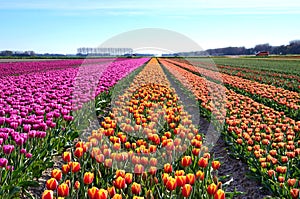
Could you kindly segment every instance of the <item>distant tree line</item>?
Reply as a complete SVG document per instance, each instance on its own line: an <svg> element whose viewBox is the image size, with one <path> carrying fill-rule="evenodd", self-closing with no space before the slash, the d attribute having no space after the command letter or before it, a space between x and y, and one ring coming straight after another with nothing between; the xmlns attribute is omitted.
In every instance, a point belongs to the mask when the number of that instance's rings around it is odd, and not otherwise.
<svg viewBox="0 0 300 199"><path fill-rule="evenodd" d="M35 54L35 52L33 51L17 51L3 50L5 51L0 51L0 56L15 56L19 57L26 56L34 56Z"/></svg>
<svg viewBox="0 0 300 199"><path fill-rule="evenodd" d="M256 45L254 48L236 47L227 47L223 48L211 49L206 50L206 52L210 55L252 55L258 52L265 51L267 51L271 54L281 55L292 54L300 54L300 40L292 40L294 41L290 41L288 45L274 46L267 44L269 43Z"/></svg>

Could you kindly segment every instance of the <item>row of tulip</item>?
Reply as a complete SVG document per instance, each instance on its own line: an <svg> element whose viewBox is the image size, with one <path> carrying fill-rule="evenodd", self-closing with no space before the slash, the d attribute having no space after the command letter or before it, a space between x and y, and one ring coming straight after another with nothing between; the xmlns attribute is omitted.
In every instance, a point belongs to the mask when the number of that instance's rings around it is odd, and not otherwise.
<svg viewBox="0 0 300 199"><path fill-rule="evenodd" d="M1 174L0 181L1 188L0 193L4 197L10 198L20 194L30 194L25 190L31 186L39 186L33 179L42 175L42 171L53 165L52 156L58 153L78 135L72 114L81 111L81 107L85 105L88 101L93 99L93 93L98 92L107 91L109 87L112 87L116 82L147 61L149 59L133 59L110 63L88 64L78 68L68 68L60 70L52 69L48 71L16 76L6 76L0 79L0 84L3 89L0 92L1 99L0 100L0 170ZM99 78L102 83L96 84L93 92L90 92L93 86L90 81L98 82ZM114 69L107 69L109 67Z"/></svg>
<svg viewBox="0 0 300 199"><path fill-rule="evenodd" d="M202 137L190 119L190 115L186 112L175 92L172 88L157 60L153 58L137 76L132 80L129 87L119 94L112 103L111 113L101 123L101 128L93 131L86 141L80 141L69 151L63 153L62 158L65 163L61 168L53 169L51 173L51 178L46 181L46 189L42 195L42 199L51 199L55 197L99 199L97 198L149 198L173 198L177 197L194 198L226 198L220 182L216 176L221 163L213 159L202 145Z"/></svg>
<svg viewBox="0 0 300 199"><path fill-rule="evenodd" d="M188 63L194 65L211 70L218 71L231 75L235 75L240 77L254 81L257 81L264 84L272 85L277 87L281 87L292 91L300 92L300 76L288 74L285 74L272 71L264 70L260 70L251 68L239 67L227 65L219 65L221 64L216 65L211 63L207 61L203 61L196 59L189 59L187 60L177 59L177 61L188 61Z"/></svg>
<svg viewBox="0 0 300 199"><path fill-rule="evenodd" d="M299 163L300 155L300 122L286 117L284 113L275 110L257 102L246 96L238 94L231 90L224 88L226 95L225 105L227 110L226 122L224 126L224 134L227 141L238 156L246 161L253 172L259 175L260 181L277 196L294 199L299 197L300 179ZM219 88L221 85L207 80L161 58L160 62L178 79L197 96L202 96L197 98L200 100L202 108L206 109L208 108L203 99L203 95L207 95L208 89L204 83L214 85Z"/></svg>
<svg viewBox="0 0 300 199"><path fill-rule="evenodd" d="M300 120L300 94L296 92L287 90L277 87L245 79L239 77L217 72L189 64L168 59L169 62L176 64L195 73L203 75L211 80L216 81L222 83L229 88L241 93L249 96L260 102L265 104L270 107L278 109L278 111L283 111L289 116L297 120Z"/></svg>
<svg viewBox="0 0 300 199"><path fill-rule="evenodd" d="M32 73L49 71L54 70L62 70L62 69L78 67L82 65L89 64L95 64L114 61L116 59L110 59L106 58L108 59L83 59L61 60L49 60L41 61L13 62L4 62L0 63L0 75L2 76L15 75L20 75Z"/></svg>

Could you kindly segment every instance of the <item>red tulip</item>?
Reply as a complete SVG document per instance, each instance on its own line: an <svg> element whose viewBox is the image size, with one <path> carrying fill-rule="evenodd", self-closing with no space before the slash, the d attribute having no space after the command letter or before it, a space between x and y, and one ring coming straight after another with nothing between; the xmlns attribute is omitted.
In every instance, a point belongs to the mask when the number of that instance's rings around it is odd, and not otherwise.
<svg viewBox="0 0 300 199"><path fill-rule="evenodd" d="M126 184L130 184L132 181L133 176L132 173L126 173L125 176L125 180Z"/></svg>
<svg viewBox="0 0 300 199"><path fill-rule="evenodd" d="M167 173L172 173L172 169L173 171L172 166L172 165L168 163L164 165L164 172Z"/></svg>
<svg viewBox="0 0 300 199"><path fill-rule="evenodd" d="M114 182L114 186L119 189L121 189L125 188L126 185L125 180L123 177L119 176Z"/></svg>
<svg viewBox="0 0 300 199"><path fill-rule="evenodd" d="M95 199L96 198L96 194L98 190L98 188L97 187L93 187L89 189L88 190L88 195L90 199Z"/></svg>
<svg viewBox="0 0 300 199"><path fill-rule="evenodd" d="M206 168L208 165L208 158L201 157L198 162L198 165L203 168Z"/></svg>
<svg viewBox="0 0 300 199"><path fill-rule="evenodd" d="M58 186L57 190L58 194L58 196L65 197L67 197L69 194L69 187L66 183L62 183L62 184Z"/></svg>
<svg viewBox="0 0 300 199"><path fill-rule="evenodd" d="M209 195L214 195L216 192L218 188L216 184L215 183L213 183L209 185L208 184L207 191Z"/></svg>
<svg viewBox="0 0 300 199"><path fill-rule="evenodd" d="M295 188L294 188L290 190L290 193L293 199L298 199L299 195L299 189Z"/></svg>
<svg viewBox="0 0 300 199"><path fill-rule="evenodd" d="M46 181L46 186L48 190L56 190L58 185L58 183L56 179L54 178L50 178L50 179Z"/></svg>
<svg viewBox="0 0 300 199"><path fill-rule="evenodd" d="M75 181L74 186L75 190L78 190L80 187L80 182L79 181Z"/></svg>
<svg viewBox="0 0 300 199"><path fill-rule="evenodd" d="M214 170L218 170L220 166L220 162L218 161L213 161L212 163L212 167Z"/></svg>
<svg viewBox="0 0 300 199"><path fill-rule="evenodd" d="M140 194L141 190L141 185L135 182L134 182L131 187L132 193L138 195Z"/></svg>
<svg viewBox="0 0 300 199"><path fill-rule="evenodd" d="M62 159L66 162L70 162L71 160L71 153L67 151L65 151L62 155Z"/></svg>
<svg viewBox="0 0 300 199"><path fill-rule="evenodd" d="M192 186L189 184L185 184L182 188L182 196L187 197L189 197L191 193L192 189Z"/></svg>
<svg viewBox="0 0 300 199"><path fill-rule="evenodd" d="M177 184L176 183L176 179L172 177L168 177L168 179L165 186L166 186L166 188L170 191L172 191L176 189Z"/></svg>
<svg viewBox="0 0 300 199"><path fill-rule="evenodd" d="M45 190L42 195L42 199L53 199L53 191L51 190Z"/></svg>
<svg viewBox="0 0 300 199"><path fill-rule="evenodd" d="M94 177L94 173L88 172L87 171L84 175L83 180L84 184L91 184L93 181Z"/></svg>
<svg viewBox="0 0 300 199"><path fill-rule="evenodd" d="M184 156L181 161L181 165L184 167L186 167L190 166L192 162L192 158L189 156Z"/></svg>
<svg viewBox="0 0 300 199"><path fill-rule="evenodd" d="M77 173L76 172L80 171L81 167L80 168L80 163L78 162L72 162L71 167L73 173Z"/></svg>
<svg viewBox="0 0 300 199"><path fill-rule="evenodd" d="M62 173L61 170L57 169L53 169L51 173L51 177L57 179L55 180L60 181L62 177Z"/></svg>
<svg viewBox="0 0 300 199"><path fill-rule="evenodd" d="M223 190L222 189L218 189L214 195L214 199L225 199L225 194Z"/></svg>
<svg viewBox="0 0 300 199"><path fill-rule="evenodd" d="M122 199L122 195L118 194L116 194L111 198L114 199Z"/></svg>
<svg viewBox="0 0 300 199"><path fill-rule="evenodd" d="M195 175L192 173L190 173L186 175L186 183L193 185L195 182Z"/></svg>
<svg viewBox="0 0 300 199"><path fill-rule="evenodd" d="M77 147L74 152L74 155L78 158L82 157L83 155L83 148L81 147Z"/></svg>

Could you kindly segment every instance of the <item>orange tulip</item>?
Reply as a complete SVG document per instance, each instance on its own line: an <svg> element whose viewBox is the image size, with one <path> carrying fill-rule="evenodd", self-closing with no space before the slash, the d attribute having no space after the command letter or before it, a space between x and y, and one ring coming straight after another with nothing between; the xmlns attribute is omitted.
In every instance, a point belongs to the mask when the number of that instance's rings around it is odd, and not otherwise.
<svg viewBox="0 0 300 199"><path fill-rule="evenodd" d="M95 199L107 199L108 197L108 191L104 189L101 189L97 190L95 195Z"/></svg>
<svg viewBox="0 0 300 199"><path fill-rule="evenodd" d="M68 162L72 161L71 160L71 153L67 151L65 151L62 155L62 157L63 161Z"/></svg>
<svg viewBox="0 0 300 199"><path fill-rule="evenodd" d="M294 188L290 190L291 197L294 199L298 199L299 195L299 189L295 188Z"/></svg>
<svg viewBox="0 0 300 199"><path fill-rule="evenodd" d="M216 184L215 183L213 183L209 185L208 184L207 191L209 195L214 195L216 192L218 188Z"/></svg>
<svg viewBox="0 0 300 199"><path fill-rule="evenodd" d="M122 199L122 195L118 194L116 194L111 198L114 199Z"/></svg>
<svg viewBox="0 0 300 199"><path fill-rule="evenodd" d="M83 180L84 184L91 184L93 181L94 177L94 173L88 172L84 173L84 175Z"/></svg>
<svg viewBox="0 0 300 199"><path fill-rule="evenodd" d="M125 188L126 184L125 179L123 177L119 176L114 182L114 186L119 189L121 189Z"/></svg>
<svg viewBox="0 0 300 199"><path fill-rule="evenodd" d="M62 184L58 186L57 190L58 194L58 196L65 197L67 197L69 194L69 187L66 183L62 183Z"/></svg>
<svg viewBox="0 0 300 199"><path fill-rule="evenodd" d="M72 162L71 167L73 173L77 173L76 172L80 171L81 167L80 168L80 163L78 162Z"/></svg>
<svg viewBox="0 0 300 199"><path fill-rule="evenodd" d="M196 176L198 180L199 179L203 181L205 176L204 172L203 172L200 170L196 172Z"/></svg>
<svg viewBox="0 0 300 199"><path fill-rule="evenodd" d="M116 173L116 178L120 176L124 178L125 176L125 170L117 170Z"/></svg>
<svg viewBox="0 0 300 199"><path fill-rule="evenodd" d="M172 165L168 163L164 165L164 172L167 173L172 173L172 169L173 171L172 166Z"/></svg>
<svg viewBox="0 0 300 199"><path fill-rule="evenodd" d="M192 173L190 173L186 175L186 183L193 185L195 182L195 175Z"/></svg>
<svg viewBox="0 0 300 199"><path fill-rule="evenodd" d="M222 189L218 189L214 195L214 199L225 199L225 193Z"/></svg>
<svg viewBox="0 0 300 199"><path fill-rule="evenodd" d="M83 155L83 148L81 147L77 147L74 152L74 155L78 158L82 157Z"/></svg>
<svg viewBox="0 0 300 199"><path fill-rule="evenodd" d="M285 166L278 166L277 165L276 170L278 173L282 173L282 174L286 173L287 169L287 167Z"/></svg>
<svg viewBox="0 0 300 199"><path fill-rule="evenodd" d="M141 185L135 182L134 182L131 187L131 190L133 194L139 195L141 191Z"/></svg>
<svg viewBox="0 0 300 199"><path fill-rule="evenodd" d="M53 191L51 190L45 190L42 195L42 199L53 199Z"/></svg>
<svg viewBox="0 0 300 199"><path fill-rule="evenodd" d="M187 197L189 197L192 191L192 186L189 184L185 184L182 188L182 196Z"/></svg>
<svg viewBox="0 0 300 199"><path fill-rule="evenodd" d="M64 164L63 166L62 164L62 171L65 175L66 174L70 171L70 166L68 164Z"/></svg>
<svg viewBox="0 0 300 199"><path fill-rule="evenodd" d="M166 183L166 185L165 185L168 190L171 191L175 190L177 185L176 183L176 179L172 177L169 177Z"/></svg>
<svg viewBox="0 0 300 199"><path fill-rule="evenodd" d="M181 160L181 164L183 167L187 167L191 165L192 164L192 160L191 156L184 156Z"/></svg>
<svg viewBox="0 0 300 199"><path fill-rule="evenodd" d="M53 169L51 172L51 177L57 179L55 180L60 181L62 177L62 171L58 169Z"/></svg>
<svg viewBox="0 0 300 199"><path fill-rule="evenodd" d="M186 183L186 176L175 176L176 182L178 187L181 187L185 185Z"/></svg>
<svg viewBox="0 0 300 199"><path fill-rule="evenodd" d="M213 161L212 163L212 167L214 170L218 170L220 166L220 162L218 161Z"/></svg>
<svg viewBox="0 0 300 199"><path fill-rule="evenodd" d="M75 181L74 186L75 190L78 190L80 187L80 182L79 181Z"/></svg>
<svg viewBox="0 0 300 199"><path fill-rule="evenodd" d="M58 185L58 183L56 179L54 178L50 178L50 179L46 181L46 186L48 190L56 190Z"/></svg>
<svg viewBox="0 0 300 199"><path fill-rule="evenodd" d="M208 158L201 157L198 162L198 165L203 168L206 168L208 165Z"/></svg>
<svg viewBox="0 0 300 199"><path fill-rule="evenodd" d="M89 189L88 190L88 195L90 199L95 199L96 197L96 193L98 192L98 188L97 187L93 187Z"/></svg>
<svg viewBox="0 0 300 199"><path fill-rule="evenodd" d="M112 187L108 187L107 190L111 198L112 197L116 194L116 192L115 188L113 185Z"/></svg>
<svg viewBox="0 0 300 199"><path fill-rule="evenodd" d="M294 178L292 179L288 179L287 182L289 186L293 187L296 183L297 180Z"/></svg>
<svg viewBox="0 0 300 199"><path fill-rule="evenodd" d="M132 181L133 176L132 173L126 173L125 176L125 180L126 184L130 184Z"/></svg>

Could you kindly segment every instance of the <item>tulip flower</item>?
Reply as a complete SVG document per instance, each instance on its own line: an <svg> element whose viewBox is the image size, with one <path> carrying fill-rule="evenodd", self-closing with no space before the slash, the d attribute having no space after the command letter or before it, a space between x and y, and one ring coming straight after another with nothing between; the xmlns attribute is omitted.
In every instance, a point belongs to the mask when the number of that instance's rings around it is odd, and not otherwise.
<svg viewBox="0 0 300 199"><path fill-rule="evenodd" d="M88 172L84 173L84 175L83 180L84 184L91 184L93 182L94 178L94 173Z"/></svg>
<svg viewBox="0 0 300 199"><path fill-rule="evenodd" d="M208 158L201 157L198 162L198 165L203 168L206 168L208 165Z"/></svg>
<svg viewBox="0 0 300 199"><path fill-rule="evenodd" d="M126 173L125 176L125 180L126 184L130 184L132 181L133 176L132 173Z"/></svg>
<svg viewBox="0 0 300 199"><path fill-rule="evenodd" d="M185 184L182 188L181 190L182 196L187 197L189 197L192 191L192 186L189 184Z"/></svg>
<svg viewBox="0 0 300 199"><path fill-rule="evenodd" d="M79 147L77 147L74 152L74 156L78 158L82 157L83 155L83 148Z"/></svg>
<svg viewBox="0 0 300 199"><path fill-rule="evenodd" d="M69 194L69 186L65 183L63 183L59 185L57 189L58 195L59 196L63 197L67 197Z"/></svg>
<svg viewBox="0 0 300 199"><path fill-rule="evenodd" d="M63 161L67 162L67 163L71 161L71 153L67 151L65 151L62 155L62 157Z"/></svg>
<svg viewBox="0 0 300 199"><path fill-rule="evenodd" d="M8 160L5 158L0 158L0 167L6 167L8 163Z"/></svg>
<svg viewBox="0 0 300 199"><path fill-rule="evenodd" d="M134 182L131 187L131 190L133 194L139 195L141 191L141 185L135 182Z"/></svg>
<svg viewBox="0 0 300 199"><path fill-rule="evenodd" d="M298 199L299 197L299 189L298 188L294 188L290 190L290 192L292 199Z"/></svg>
<svg viewBox="0 0 300 199"><path fill-rule="evenodd" d="M110 197L113 197L116 193L115 187L113 185L112 187L108 187L107 190L109 194Z"/></svg>
<svg viewBox="0 0 300 199"><path fill-rule="evenodd" d="M114 199L122 199L122 195L118 194L116 194L111 198Z"/></svg>
<svg viewBox="0 0 300 199"><path fill-rule="evenodd" d="M218 161L213 161L212 163L212 167L214 170L218 170L220 166L220 162Z"/></svg>
<svg viewBox="0 0 300 199"><path fill-rule="evenodd" d="M207 193L210 195L214 195L216 192L218 188L216 184L215 183L211 183L213 184L208 185L207 189Z"/></svg>
<svg viewBox="0 0 300 199"><path fill-rule="evenodd" d="M114 186L119 189L121 189L125 188L126 184L125 179L123 177L119 176L115 181L114 179Z"/></svg>
<svg viewBox="0 0 300 199"><path fill-rule="evenodd" d="M60 181L62 178L62 174L61 170L57 169L53 169L51 172L51 177L57 179L55 180Z"/></svg>
<svg viewBox="0 0 300 199"><path fill-rule="evenodd" d="M5 145L2 147L3 153L8 155L12 153L15 148L14 145Z"/></svg>
<svg viewBox="0 0 300 199"><path fill-rule="evenodd" d="M78 162L72 162L71 167L71 171L74 173L79 172L81 168L80 165L80 163Z"/></svg>
<svg viewBox="0 0 300 199"><path fill-rule="evenodd" d="M42 199L53 199L54 198L53 195L53 191L51 190L45 190L42 195Z"/></svg>
<svg viewBox="0 0 300 199"><path fill-rule="evenodd" d="M218 189L215 193L214 195L214 199L225 199L225 193L222 189Z"/></svg>
<svg viewBox="0 0 300 199"><path fill-rule="evenodd" d="M175 190L177 186L176 179L172 177L168 177L166 184L167 185L165 185L168 190L171 191Z"/></svg>
<svg viewBox="0 0 300 199"><path fill-rule="evenodd" d="M98 190L98 188L97 187L93 187L89 189L88 190L88 195L90 199L95 199L96 198L96 194Z"/></svg>
<svg viewBox="0 0 300 199"><path fill-rule="evenodd" d="M186 183L193 185L195 182L195 175L192 173L190 173L186 175Z"/></svg>
<svg viewBox="0 0 300 199"><path fill-rule="evenodd" d="M58 183L56 179L54 178L50 178L50 179L46 181L46 186L48 190L53 190L53 191L57 189L58 185Z"/></svg>
<svg viewBox="0 0 300 199"><path fill-rule="evenodd" d="M184 156L181 160L181 164L183 167L187 167L191 165L192 164L192 160L191 156Z"/></svg>
<svg viewBox="0 0 300 199"><path fill-rule="evenodd" d="M172 170L172 165L168 163L164 165L164 172L167 173L172 173L173 169Z"/></svg>
<svg viewBox="0 0 300 199"><path fill-rule="evenodd" d="M79 181L75 181L74 185L74 189L77 190L80 188L80 182Z"/></svg>

